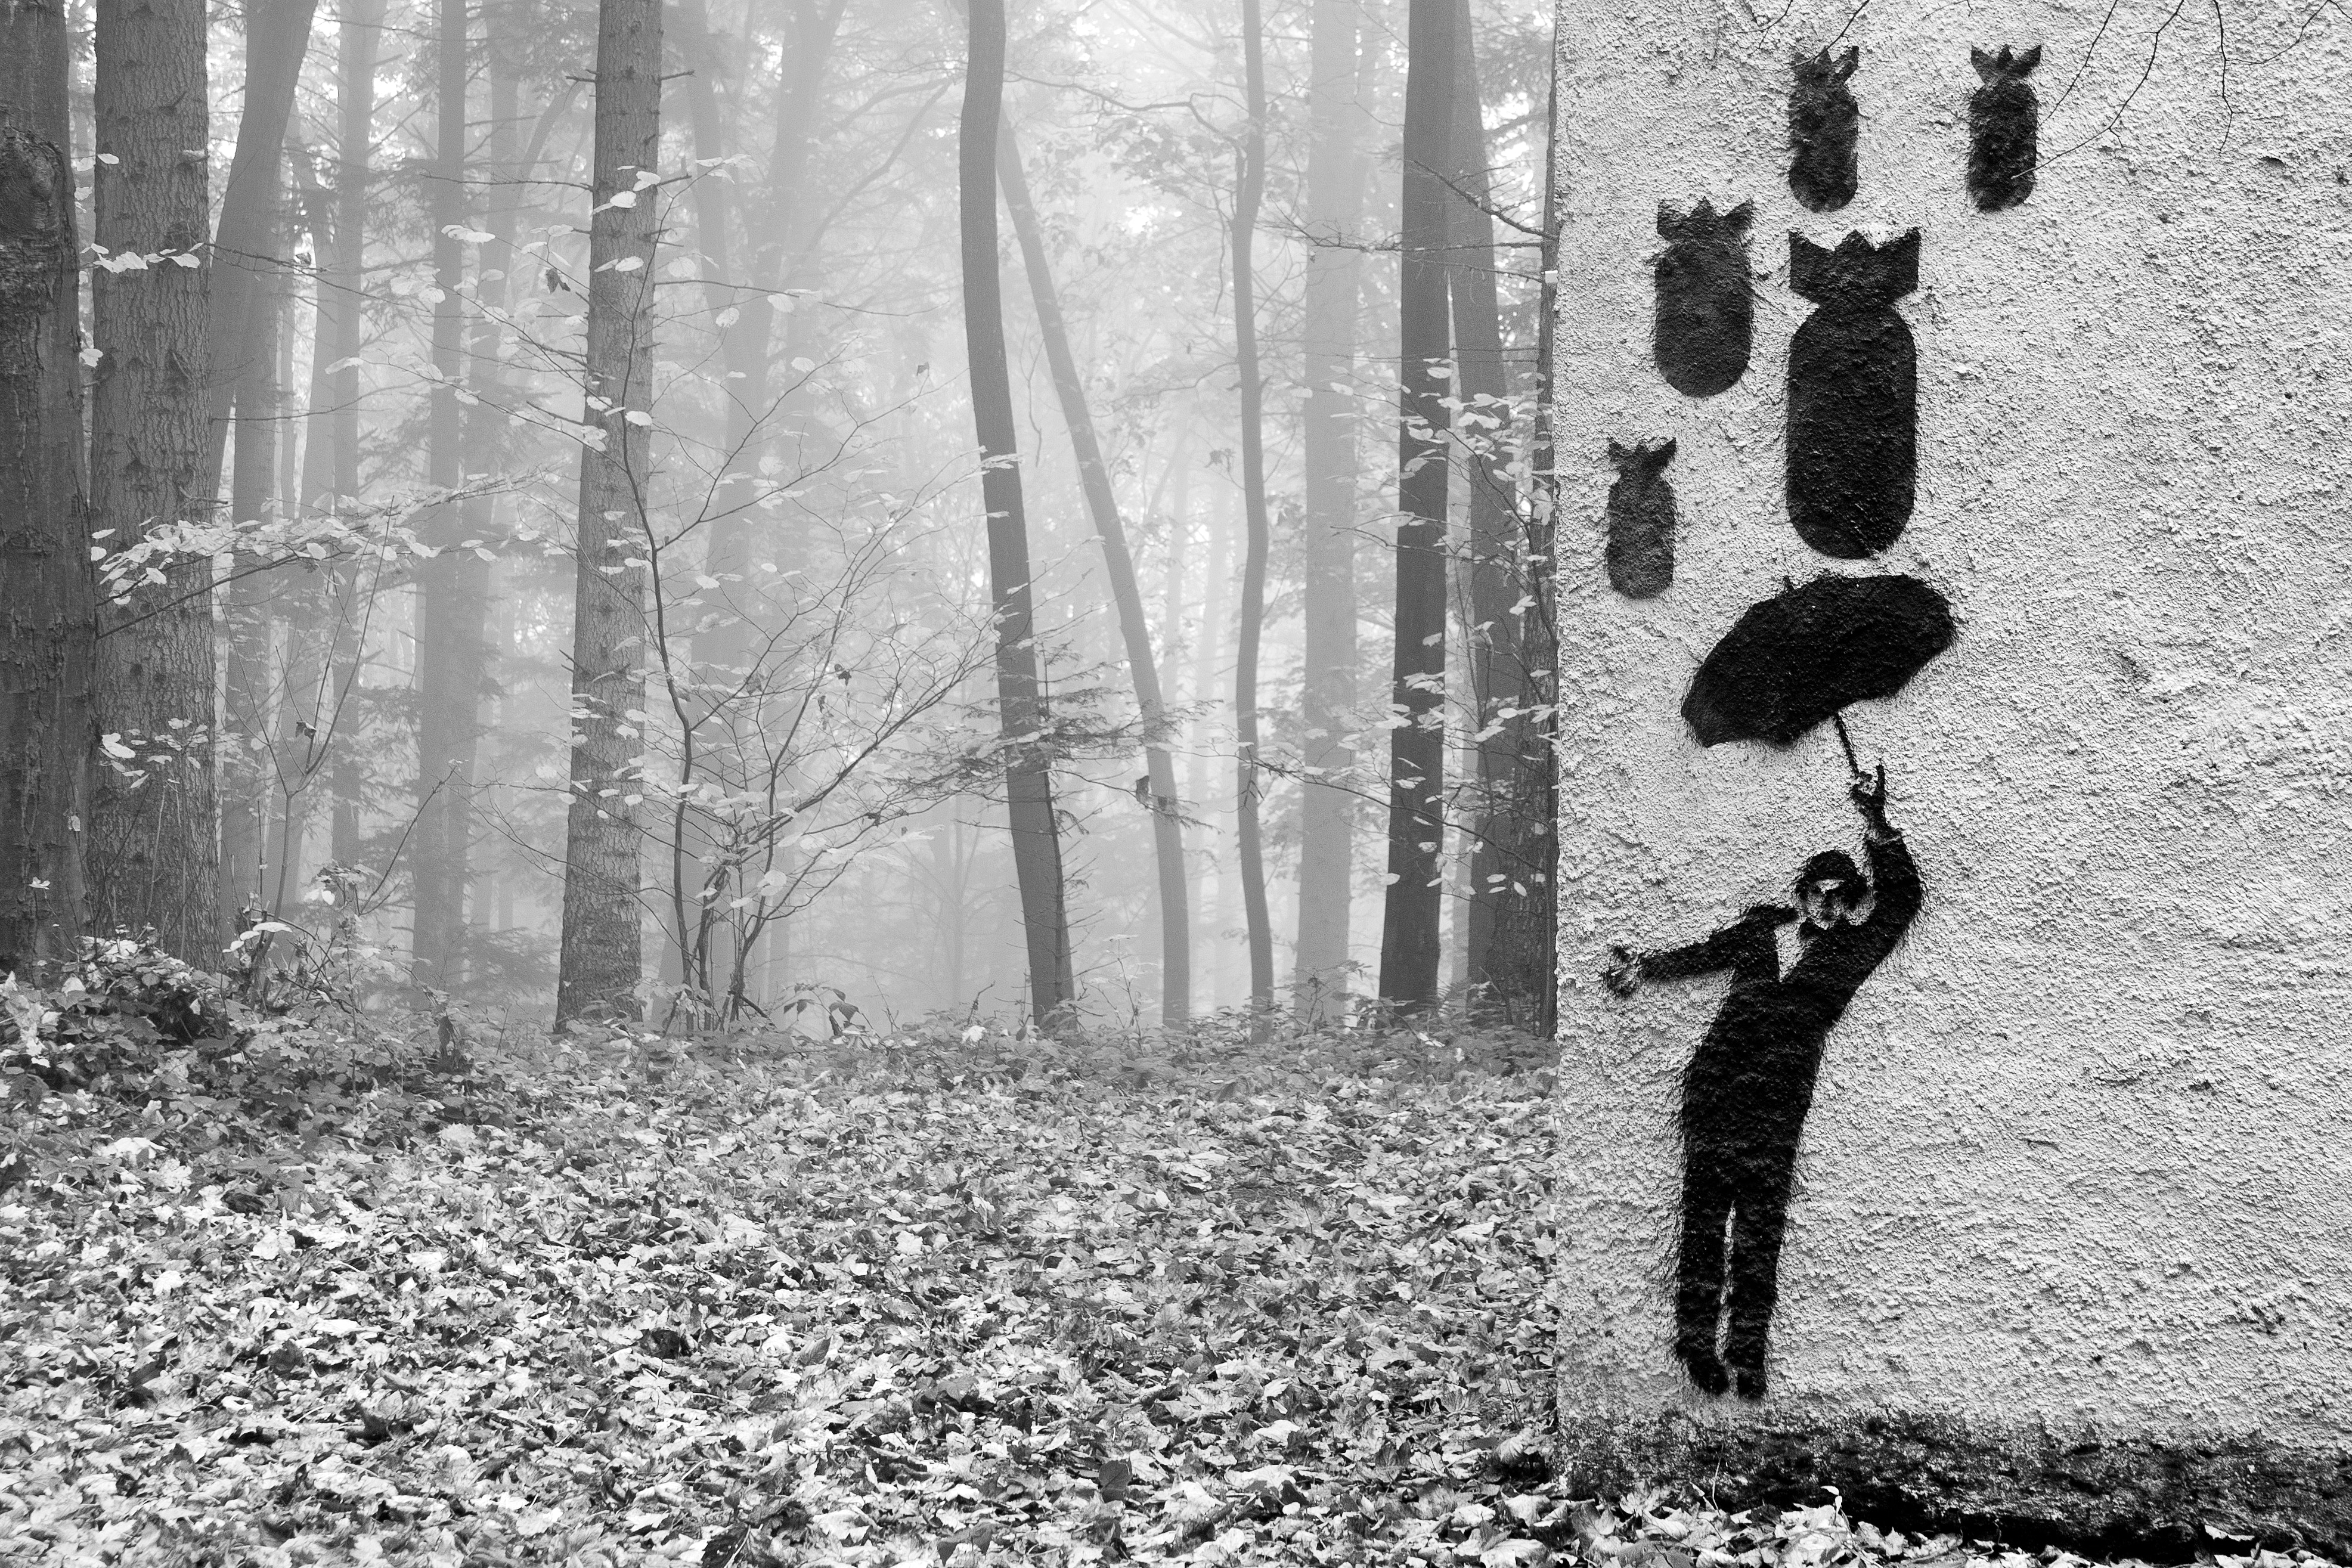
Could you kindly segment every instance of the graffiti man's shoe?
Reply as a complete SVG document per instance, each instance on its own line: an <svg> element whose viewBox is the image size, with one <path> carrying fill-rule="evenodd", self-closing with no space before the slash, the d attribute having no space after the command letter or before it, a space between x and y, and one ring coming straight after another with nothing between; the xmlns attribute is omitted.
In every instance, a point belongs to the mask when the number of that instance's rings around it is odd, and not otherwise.
<svg viewBox="0 0 2352 1568"><path fill-rule="evenodd" d="M1692 1381L1702 1392L1711 1396L1720 1396L1730 1391L1730 1379L1721 1361L1711 1350L1684 1348L1677 1350L1677 1356L1682 1360Z"/></svg>

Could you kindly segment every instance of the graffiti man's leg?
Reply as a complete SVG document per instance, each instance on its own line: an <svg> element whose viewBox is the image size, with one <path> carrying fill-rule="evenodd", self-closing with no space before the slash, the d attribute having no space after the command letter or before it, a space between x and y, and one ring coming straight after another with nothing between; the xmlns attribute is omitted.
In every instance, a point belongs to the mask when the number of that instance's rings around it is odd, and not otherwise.
<svg viewBox="0 0 2352 1568"><path fill-rule="evenodd" d="M1675 1353L1699 1389L1714 1396L1727 1392L1731 1384L1716 1350L1725 1280L1725 1233L1731 1213L1731 1184L1719 1155L1702 1145L1686 1149L1675 1308Z"/></svg>
<svg viewBox="0 0 2352 1568"><path fill-rule="evenodd" d="M1732 1226L1725 1358L1737 1373L1738 1394L1750 1400L1764 1397L1769 1327L1777 1303L1777 1277L1794 1174L1794 1151L1759 1152L1750 1162Z"/></svg>

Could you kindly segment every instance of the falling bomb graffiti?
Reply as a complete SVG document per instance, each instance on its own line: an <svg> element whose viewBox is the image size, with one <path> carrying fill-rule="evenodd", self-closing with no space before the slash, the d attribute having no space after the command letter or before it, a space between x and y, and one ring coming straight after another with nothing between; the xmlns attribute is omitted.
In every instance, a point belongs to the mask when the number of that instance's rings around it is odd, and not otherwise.
<svg viewBox="0 0 2352 1568"><path fill-rule="evenodd" d="M1747 242L1754 205L1747 202L1720 214L1703 197L1685 215L1662 203L1656 219L1657 234L1670 243L1654 263L1654 358L1661 376L1676 390L1693 397L1713 396L1737 384L1748 365L1753 331L1753 291Z"/></svg>
<svg viewBox="0 0 2352 1568"><path fill-rule="evenodd" d="M2352 380L2335 375L2352 281L2336 171L2352 163L2352 54L2296 41L2302 14L2232 13L2226 89L2213 43L2152 50L2146 19L2038 0L2000 13L1811 0L1753 10L1671 0L1657 7L1559 6L1555 427L1568 443L1674 434L1677 530L1672 589L1634 601L1609 581L1597 529L1563 534L1560 745L1559 1461L1577 1496L1700 1484L1728 1505L1814 1505L1833 1486L1856 1517L2184 1560L2214 1531L2288 1539L2352 1560L2352 1079L2350 818L2340 808L2352 724L2352 645L2340 635L2352 543L2335 516L2352 486ZM1758 222L1818 243L1757 274L1750 376L1704 406L1662 380L1647 330L1660 198L1758 192ZM1786 984L1810 957L1800 905L1852 891L1869 920L1893 882L1856 834L1847 743L1907 842L1920 901L1830 1026L1725 1092L1747 984ZM1838 220L1812 219L1786 190L1791 54L1864 57L1861 185ZM1984 218L1969 186L1971 48L2032 49L2041 181L2020 208ZM1798 594L1889 595L1868 636L1900 686L1875 696L1847 679ZM1895 317L1898 379L1837 421L1818 417L1821 368L1881 369L1852 326ZM1829 300L1849 227L1885 250L1916 225L1897 277ZM1618 473L1570 463L1562 506L1598 520ZM1890 486L1875 451L1890 404L1908 443L1908 482ZM1836 482L1861 434L1867 483ZM1672 977L1691 946L1725 967Z"/></svg>
<svg viewBox="0 0 2352 1568"><path fill-rule="evenodd" d="M2024 202L2034 189L2039 155L2039 105L2035 91L2024 79L2039 65L2042 52L2039 44L2015 53L2005 45L1994 55L1972 47L1971 60L1983 83L1971 97L1969 108L1970 140L1968 175L1969 193L1980 211L1993 212L2013 207Z"/></svg>
<svg viewBox="0 0 2352 1568"><path fill-rule="evenodd" d="M1618 473L1608 497L1605 566L1612 587L1630 599L1645 599L1662 593L1673 584L1677 512L1675 492L1664 471L1675 456L1677 443L1671 438L1655 445L1637 444L1630 448L1612 440L1606 450Z"/></svg>
<svg viewBox="0 0 2352 1568"><path fill-rule="evenodd" d="M1834 58L1827 48L1811 55L1800 52L1792 58L1788 132L1792 155L1787 182L1801 205L1816 213L1834 212L1853 201L1858 187L1858 152L1859 106L1848 84L1859 63L1859 49L1850 47Z"/></svg>
<svg viewBox="0 0 2352 1568"><path fill-rule="evenodd" d="M1806 544L1841 560L1864 558L1883 552L1901 535L1914 510L1916 462L1916 364L1913 336L1893 304L1917 286L1920 236L1916 228L1881 247L1850 232L1832 251L1790 234L1790 287L1818 307L1795 332L1789 354L1786 497L1791 522Z"/></svg>

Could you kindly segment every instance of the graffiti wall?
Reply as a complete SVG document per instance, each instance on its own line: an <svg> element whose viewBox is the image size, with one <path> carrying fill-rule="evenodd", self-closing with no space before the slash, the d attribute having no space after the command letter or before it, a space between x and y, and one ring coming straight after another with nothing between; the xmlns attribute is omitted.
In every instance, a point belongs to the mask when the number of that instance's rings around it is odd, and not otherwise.
<svg viewBox="0 0 2352 1568"><path fill-rule="evenodd" d="M1562 1409L1597 1450L1643 1431L1831 1430L1894 1410L2011 1444L2030 1432L2164 1445L2179 1436L2340 1458L2352 1425L2352 21L2280 9L2215 23L2167 6L1754 7L1685 4L1562 7L1559 431L1569 521L1562 529Z"/></svg>

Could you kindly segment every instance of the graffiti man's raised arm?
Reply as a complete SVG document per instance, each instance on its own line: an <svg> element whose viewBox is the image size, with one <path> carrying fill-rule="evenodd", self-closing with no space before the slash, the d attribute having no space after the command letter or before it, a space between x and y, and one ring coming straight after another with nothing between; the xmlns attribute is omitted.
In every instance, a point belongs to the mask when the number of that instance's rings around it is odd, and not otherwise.
<svg viewBox="0 0 2352 1568"><path fill-rule="evenodd" d="M1891 831L1871 835L1866 849L1875 896L1870 925L1884 928L1889 944L1899 938L1916 916L1922 903L1923 890L1916 866L1900 834Z"/></svg>

